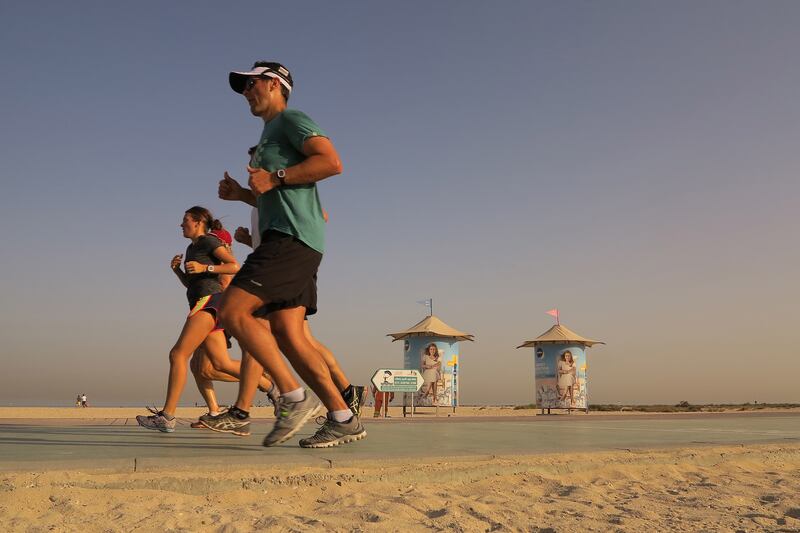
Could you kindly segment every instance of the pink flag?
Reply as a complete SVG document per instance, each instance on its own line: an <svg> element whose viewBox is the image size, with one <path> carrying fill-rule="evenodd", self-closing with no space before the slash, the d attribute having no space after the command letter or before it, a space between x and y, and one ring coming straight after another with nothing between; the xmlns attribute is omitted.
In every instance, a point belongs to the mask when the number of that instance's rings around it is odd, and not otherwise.
<svg viewBox="0 0 800 533"><path fill-rule="evenodd" d="M557 308L556 308L546 311L546 314L550 315L556 318L557 324L560 324L559 317L559 312Z"/></svg>

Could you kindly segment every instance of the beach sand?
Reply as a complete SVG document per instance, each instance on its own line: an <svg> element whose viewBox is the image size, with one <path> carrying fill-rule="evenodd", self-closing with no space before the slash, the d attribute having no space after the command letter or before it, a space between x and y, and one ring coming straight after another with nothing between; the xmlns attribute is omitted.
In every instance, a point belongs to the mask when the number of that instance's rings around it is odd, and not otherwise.
<svg viewBox="0 0 800 533"><path fill-rule="evenodd" d="M757 445L744 447L703 447L675 450L626 451L505 457L385 462L372 460L332 467L265 467L204 471L200 468L130 472L71 470L8 472L0 473L0 523L3 531L191 531L227 533L257 530L294 531L601 531L800 531L800 445Z"/></svg>
<svg viewBox="0 0 800 533"><path fill-rule="evenodd" d="M293 531L626 531L800 531L800 443L780 444L717 446L584 453L416 459L381 461L373 459L310 466L263 464L246 469L238 459L224 467L150 467L134 471L44 467L0 473L0 532L65 531L193 531L228 533L258 530ZM116 421L142 414L143 408L0 408L0 418L10 423L50 419L49 424L78 419ZM535 416L539 411L496 407L459 407L456 417ZM199 408L181 408L177 415L189 420L205 412ZM255 410L255 417L272 417L269 407ZM442 408L439 415L445 424L449 410ZM608 413L579 414L575 417L604 416ZM419 416L434 417L434 411L429 408Z"/></svg>

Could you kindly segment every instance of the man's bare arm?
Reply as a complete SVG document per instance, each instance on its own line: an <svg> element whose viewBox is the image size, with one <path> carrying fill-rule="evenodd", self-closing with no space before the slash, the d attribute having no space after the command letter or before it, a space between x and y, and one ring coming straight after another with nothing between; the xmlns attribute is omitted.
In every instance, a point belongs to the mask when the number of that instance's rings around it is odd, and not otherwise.
<svg viewBox="0 0 800 533"><path fill-rule="evenodd" d="M303 153L307 156L305 160L298 164L285 168L284 184L289 185L300 185L314 183L338 174L342 173L342 165L337 152L331 141L325 137L318 136L307 139L303 145ZM253 168L248 166L249 184L253 194L260 195L281 185L275 172L270 173L265 170Z"/></svg>
<svg viewBox="0 0 800 533"><path fill-rule="evenodd" d="M256 205L256 196L251 190L243 187L233 178L226 171L222 180L219 182L218 193L220 199L232 201L241 201L255 207Z"/></svg>

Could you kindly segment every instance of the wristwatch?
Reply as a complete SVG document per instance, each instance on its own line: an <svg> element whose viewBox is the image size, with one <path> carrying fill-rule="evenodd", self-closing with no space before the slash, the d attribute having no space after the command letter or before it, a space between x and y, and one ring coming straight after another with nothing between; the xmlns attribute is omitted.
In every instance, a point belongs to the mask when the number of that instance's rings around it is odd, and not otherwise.
<svg viewBox="0 0 800 533"><path fill-rule="evenodd" d="M214 265L207 265L207 272L213 273L214 271Z"/></svg>
<svg viewBox="0 0 800 533"><path fill-rule="evenodd" d="M276 172L276 176L280 184L280 186L285 186L286 184L285 180L286 174L286 170L284 169L278 169Z"/></svg>

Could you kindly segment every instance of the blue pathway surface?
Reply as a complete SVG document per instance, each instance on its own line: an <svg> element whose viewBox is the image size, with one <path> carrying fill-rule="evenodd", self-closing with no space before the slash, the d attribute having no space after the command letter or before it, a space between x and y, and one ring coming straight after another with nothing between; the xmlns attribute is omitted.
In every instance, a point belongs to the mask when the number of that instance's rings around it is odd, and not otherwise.
<svg viewBox="0 0 800 533"><path fill-rule="evenodd" d="M305 450L298 447L297 440L314 431L316 425L310 424L286 445L267 449L259 444L271 425L270 420L254 421L251 437L238 437L180 426L170 435L141 429L130 419L81 421L77 420L39 421L28 424L13 420L0 420L0 470L38 470L54 468L85 468L96 467L122 469L151 469L194 465L240 467L244 464L303 464L312 466L353 463L363 459L448 458L470 456L506 455L684 446L800 442L800 413L744 413L653 416L569 416L502 418L487 419L475 418L366 420L368 439L332 449Z"/></svg>

